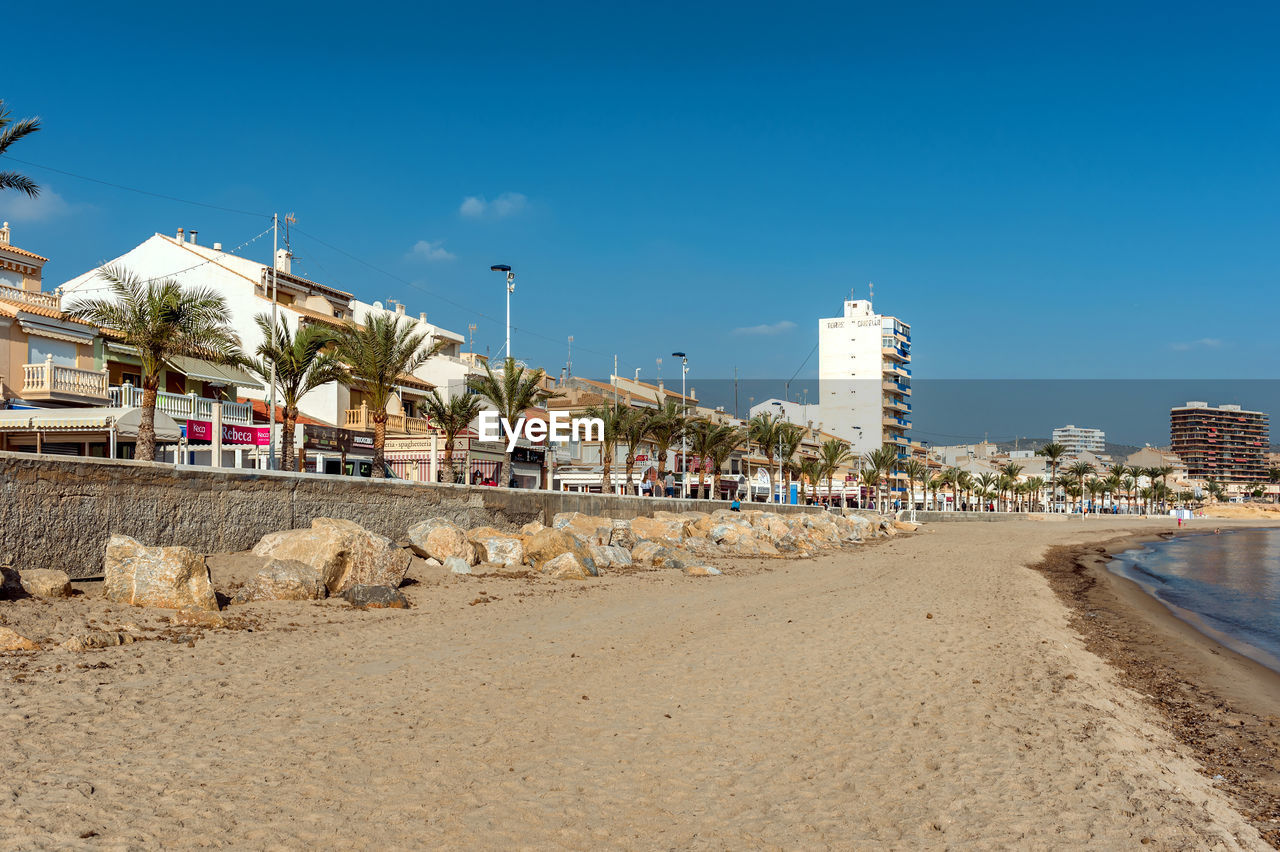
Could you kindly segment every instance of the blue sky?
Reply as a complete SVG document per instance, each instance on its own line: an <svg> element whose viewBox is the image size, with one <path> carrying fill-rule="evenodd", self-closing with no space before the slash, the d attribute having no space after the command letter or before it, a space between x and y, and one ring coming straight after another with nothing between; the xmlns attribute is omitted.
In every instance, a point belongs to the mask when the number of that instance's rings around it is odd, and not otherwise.
<svg viewBox="0 0 1280 852"><path fill-rule="evenodd" d="M40 114L46 129L11 149L12 156L82 175L236 210L297 213L297 269L370 300L391 297L459 332L474 321L479 351L502 346L503 288L490 263L516 267L514 354L558 372L572 333L576 374L606 375L616 353L622 372L678 377L670 352L689 352L692 379L789 378L816 343L816 321L874 280L877 307L912 322L917 378L1263 378L1274 374L1279 180L1276 33L1280 13L1267 4L1223 4L1195 9L1153 3L830 5L675 4L427 4L395 11L339 5L18 4L6 9L6 28L31 37L6 43L1 95L16 115ZM0 199L18 244L50 256L49 280L63 281L157 232L196 227L204 243L238 244L263 230L265 219L164 201L9 162L46 186L40 204ZM260 239L248 252L265 261L270 245Z"/></svg>

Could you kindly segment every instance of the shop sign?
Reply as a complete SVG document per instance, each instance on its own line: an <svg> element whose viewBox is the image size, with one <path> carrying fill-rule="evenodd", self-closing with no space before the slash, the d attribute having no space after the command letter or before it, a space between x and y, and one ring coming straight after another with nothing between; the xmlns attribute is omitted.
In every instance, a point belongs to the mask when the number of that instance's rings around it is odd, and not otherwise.
<svg viewBox="0 0 1280 852"><path fill-rule="evenodd" d="M233 444L265 446L270 443L270 427L251 427L228 424L222 424L222 443L227 444ZM187 420L187 440L213 442L213 424L209 421Z"/></svg>

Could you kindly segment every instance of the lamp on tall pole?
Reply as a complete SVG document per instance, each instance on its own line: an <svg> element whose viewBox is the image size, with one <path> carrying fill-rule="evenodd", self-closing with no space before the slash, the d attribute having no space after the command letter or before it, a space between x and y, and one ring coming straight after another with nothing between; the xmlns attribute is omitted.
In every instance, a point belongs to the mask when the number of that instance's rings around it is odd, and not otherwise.
<svg viewBox="0 0 1280 852"><path fill-rule="evenodd" d="M778 434L777 450L779 469L778 479L779 487L777 501L780 505L783 501L783 496L782 492L783 484L782 433L779 429ZM785 406L780 401L775 401L771 404L779 408L779 418L788 421Z"/></svg>
<svg viewBox="0 0 1280 852"><path fill-rule="evenodd" d="M270 369L270 385L268 431L268 469L276 469L275 436L276 412L276 362L272 359ZM278 319L277 271L279 262L278 253L278 229L279 219L278 214L273 214L273 249L271 271L271 337L275 336ZM215 467L221 467L221 458L213 461ZM275 342L269 339L268 344Z"/></svg>
<svg viewBox="0 0 1280 852"><path fill-rule="evenodd" d="M514 289L514 284L515 276L510 265L502 264L496 264L491 266L491 271L505 272L506 282L506 330L505 351L506 357L512 358L510 338L510 299Z"/></svg>
<svg viewBox="0 0 1280 852"><path fill-rule="evenodd" d="M688 499L688 482L689 478L687 464L687 435L682 434L681 458L682 462L682 497ZM671 356L680 358L682 362L682 397L681 404L687 416L687 400L685 387L688 370L687 355L683 352L673 352Z"/></svg>

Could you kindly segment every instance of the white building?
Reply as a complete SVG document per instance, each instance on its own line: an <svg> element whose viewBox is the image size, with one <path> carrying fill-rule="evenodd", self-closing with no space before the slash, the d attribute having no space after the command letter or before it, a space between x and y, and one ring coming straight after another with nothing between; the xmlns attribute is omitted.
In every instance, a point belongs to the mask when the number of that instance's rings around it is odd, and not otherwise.
<svg viewBox="0 0 1280 852"><path fill-rule="evenodd" d="M762 414L773 416L781 414L785 421L812 429L825 428L822 422L822 414L817 404L801 403L774 398L770 398L751 406L749 413L752 417Z"/></svg>
<svg viewBox="0 0 1280 852"><path fill-rule="evenodd" d="M1071 455L1077 455L1084 452L1088 452L1100 455L1105 452L1105 431L1098 429L1077 427L1073 425L1063 426L1052 430L1053 441L1063 445Z"/></svg>
<svg viewBox="0 0 1280 852"><path fill-rule="evenodd" d="M866 453L887 444L899 447L901 453L909 452L906 434L910 427L910 326L894 317L875 314L870 300L845 300L843 316L819 320L819 419L823 429L849 441L856 452Z"/></svg>
<svg viewBox="0 0 1280 852"><path fill-rule="evenodd" d="M146 279L174 277L182 286L209 288L226 299L230 323L239 336L245 353L253 353L263 338L254 316L271 313L273 289L278 317L295 333L300 324L321 323L337 329L347 320L359 321L382 306L358 302L352 294L293 274L290 255L282 249L277 253L274 277L268 265L226 252L218 242L209 247L197 243L195 231L186 236L180 228L176 238L158 233L111 261ZM423 396L435 385L443 392L459 385L458 377L470 369L460 358L461 335L446 331L425 321L425 315L407 319L432 339L440 337L449 341L444 356L432 359L402 383L387 410L395 419L387 423L389 433L426 432L426 421L414 419ZM361 410L362 393L357 383L350 387L331 382L309 393L301 402L300 413L323 423L369 431L373 425ZM61 287L66 302L103 296L107 287L95 268L64 283ZM253 398L266 399L266 388L246 392Z"/></svg>

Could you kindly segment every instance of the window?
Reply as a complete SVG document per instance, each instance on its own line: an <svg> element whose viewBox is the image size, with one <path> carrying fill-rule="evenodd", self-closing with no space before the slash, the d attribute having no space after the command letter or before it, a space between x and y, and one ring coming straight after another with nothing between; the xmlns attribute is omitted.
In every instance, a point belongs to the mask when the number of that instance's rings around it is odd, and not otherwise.
<svg viewBox="0 0 1280 852"><path fill-rule="evenodd" d="M23 283L23 275L16 271L4 269L0 269L0 284L5 285L19 289L22 289Z"/></svg>
<svg viewBox="0 0 1280 852"><path fill-rule="evenodd" d="M34 335L29 337L29 344L28 363L34 364L43 363L51 356L54 365L70 367L76 367L76 344L63 341L58 341L40 337Z"/></svg>

